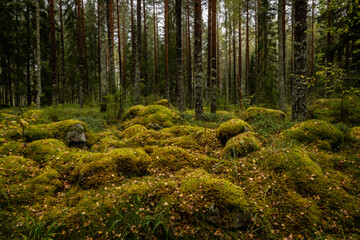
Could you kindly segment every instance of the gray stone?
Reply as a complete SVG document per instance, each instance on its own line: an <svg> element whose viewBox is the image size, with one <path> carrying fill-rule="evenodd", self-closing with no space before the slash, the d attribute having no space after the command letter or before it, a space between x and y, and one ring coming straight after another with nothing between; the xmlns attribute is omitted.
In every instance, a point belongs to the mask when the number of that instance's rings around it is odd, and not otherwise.
<svg viewBox="0 0 360 240"><path fill-rule="evenodd" d="M83 125L79 123L76 124L70 127L69 131L68 131L66 139L69 145L75 145L82 144L87 142L87 139L85 134Z"/></svg>

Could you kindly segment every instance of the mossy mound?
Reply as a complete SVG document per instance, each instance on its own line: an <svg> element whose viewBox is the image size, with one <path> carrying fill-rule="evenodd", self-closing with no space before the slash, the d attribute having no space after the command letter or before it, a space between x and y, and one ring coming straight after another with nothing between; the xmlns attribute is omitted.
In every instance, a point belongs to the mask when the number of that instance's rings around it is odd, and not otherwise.
<svg viewBox="0 0 360 240"><path fill-rule="evenodd" d="M350 139L351 139L356 142L360 142L360 127L354 127L350 129L349 133Z"/></svg>
<svg viewBox="0 0 360 240"><path fill-rule="evenodd" d="M146 131L147 131L146 127L143 127L145 126L138 124L134 124L136 125L133 125L125 129L122 133L122 137L126 139L129 139L135 136L140 133L142 133Z"/></svg>
<svg viewBox="0 0 360 240"><path fill-rule="evenodd" d="M141 176L145 175L148 171L147 169L149 165L151 162L151 157L143 150L139 148L120 148L122 149L118 149L111 151L107 157L113 160L117 166L118 170L122 175L127 176Z"/></svg>
<svg viewBox="0 0 360 240"><path fill-rule="evenodd" d="M168 101L167 99L164 99L156 101L151 105L159 105L167 107L169 106Z"/></svg>
<svg viewBox="0 0 360 240"><path fill-rule="evenodd" d="M16 141L10 141L8 142L7 142L3 145L0 148L0 154L3 155L20 155L23 153L25 145L24 143Z"/></svg>
<svg viewBox="0 0 360 240"><path fill-rule="evenodd" d="M104 137L102 137L99 142L98 142L91 147L92 152L93 151L100 152L105 152L110 151L113 149L115 149L125 147L125 145L123 141L112 135Z"/></svg>
<svg viewBox="0 0 360 240"><path fill-rule="evenodd" d="M360 101L359 97L347 97L342 100L333 98L331 99L320 99L315 102L308 107L308 114L310 118L326 120L332 123L342 122L353 125L360 125Z"/></svg>
<svg viewBox="0 0 360 240"><path fill-rule="evenodd" d="M165 141L172 138L171 134L165 133L159 131L151 130L147 130L142 132L141 132L130 138L125 141L126 145L126 146L133 147L158 146L163 146Z"/></svg>
<svg viewBox="0 0 360 240"><path fill-rule="evenodd" d="M149 167L153 168L170 171L173 172L173 171L177 171L183 168L189 167L193 167L198 166L197 159L192 155L185 150L181 148L175 147L163 147L155 150L152 154L153 162L151 166Z"/></svg>
<svg viewBox="0 0 360 240"><path fill-rule="evenodd" d="M253 131L252 127L247 123L244 121L240 119L233 119L221 124L217 130L217 136L223 145L224 144L231 138L241 133L248 131Z"/></svg>
<svg viewBox="0 0 360 240"><path fill-rule="evenodd" d="M257 137L256 133L250 132L246 132L237 135L228 140L225 147L223 152L224 156L226 156L230 158L235 157L243 157L251 153L260 149L261 144L257 138Z"/></svg>
<svg viewBox="0 0 360 240"><path fill-rule="evenodd" d="M30 125L25 131L25 136L27 141L32 141L41 139L54 138L61 140L67 145L86 144L90 146L94 144L96 137L88 129L85 123L77 120L69 119L71 120L66 120L58 122L55 122L48 124Z"/></svg>
<svg viewBox="0 0 360 240"><path fill-rule="evenodd" d="M270 120L280 122L283 121L285 118L285 113L279 110L270 109L259 107L250 107L246 110L248 117L247 115L247 119L256 118L258 117L272 119Z"/></svg>
<svg viewBox="0 0 360 240"><path fill-rule="evenodd" d="M146 106L138 105L137 106L131 107L124 115L121 120L122 121L121 128L125 129L133 125L138 124L142 125L149 129L159 130L160 129L174 126L174 125L186 123L186 121L181 118L177 112L166 107L161 105L150 105Z"/></svg>
<svg viewBox="0 0 360 240"><path fill-rule="evenodd" d="M31 123L32 122L44 122L46 117L44 113L44 111L37 109L33 110L30 110L26 112L23 114L23 118L27 121Z"/></svg>
<svg viewBox="0 0 360 240"><path fill-rule="evenodd" d="M13 184L19 184L23 182L27 179L35 175L39 170L38 163L30 159L19 156L8 156L6 157L0 158L0 188L3 188Z"/></svg>
<svg viewBox="0 0 360 240"><path fill-rule="evenodd" d="M332 149L339 146L342 142L344 137L341 131L331 124L327 122L319 120L308 120L310 121L300 123L295 125L290 129L282 133L285 137L293 139L303 143L313 143L322 146L330 145Z"/></svg>
<svg viewBox="0 0 360 240"><path fill-rule="evenodd" d="M260 152L259 154L261 157L259 163L264 169L273 171L274 173L284 175L289 179L288 184L292 187L294 187L301 191L311 192L315 182L323 177L323 173L321 168L310 158L301 150L296 148L288 150L280 151L270 151Z"/></svg>
<svg viewBox="0 0 360 240"><path fill-rule="evenodd" d="M42 140L37 140L30 143L29 144L25 150L25 151L24 155L29 158L30 158L39 163L44 163L49 161L54 158L56 158L59 153L65 151L67 148L62 141L55 139L44 139Z"/></svg>
<svg viewBox="0 0 360 240"><path fill-rule="evenodd" d="M215 178L203 170L196 170L188 175L182 182L180 187L180 191L184 196L184 201L180 207L187 214L193 215L188 211L204 212L205 219L218 227L227 228L246 228L250 223L251 214L248 202L242 189L227 180Z"/></svg>

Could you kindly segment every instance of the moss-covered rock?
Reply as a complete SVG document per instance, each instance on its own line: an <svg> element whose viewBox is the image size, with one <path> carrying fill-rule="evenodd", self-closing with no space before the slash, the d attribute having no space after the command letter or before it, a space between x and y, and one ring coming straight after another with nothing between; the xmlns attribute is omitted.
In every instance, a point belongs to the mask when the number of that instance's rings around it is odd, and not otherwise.
<svg viewBox="0 0 360 240"><path fill-rule="evenodd" d="M360 142L360 127L354 127L350 129L349 133L350 139L351 139L356 142Z"/></svg>
<svg viewBox="0 0 360 240"><path fill-rule="evenodd" d="M90 146L94 144L96 137L88 129L85 123L77 120L69 119L71 120L66 120L58 122L55 122L48 124L30 125L25 131L25 136L28 141L32 141L41 139L54 138L61 140L67 145L78 145L85 144Z"/></svg>
<svg viewBox="0 0 360 240"><path fill-rule="evenodd" d="M189 214L189 211L194 211L205 212L205 219L218 227L227 228L246 228L250 223L251 214L248 202L242 189L228 181L221 179L214 178L209 174L202 170L196 170L188 175L182 182L180 188L180 192L184 195L183 199L184 201L181 207L185 212L185 214Z"/></svg>
<svg viewBox="0 0 360 240"><path fill-rule="evenodd" d="M168 100L166 99L162 99L160 100L155 102L151 105L159 105L167 107L170 106L168 104Z"/></svg>
<svg viewBox="0 0 360 240"><path fill-rule="evenodd" d="M271 151L259 152L260 158L259 164L267 170L270 170L277 174L284 175L289 179L288 184L292 187L296 187L300 191L311 192L314 185L317 181L317 180L322 178L323 174L322 170L312 159L307 156L305 152L297 148L292 149L280 151Z"/></svg>
<svg viewBox="0 0 360 240"><path fill-rule="evenodd" d="M0 155L22 155L23 152L25 148L25 144L21 142L15 141L9 141L0 147Z"/></svg>
<svg viewBox="0 0 360 240"><path fill-rule="evenodd" d="M42 139L44 140L39 140L31 142L27 147L25 151L25 156L32 159L37 162L40 163L45 163L49 161L54 158L56 158L59 153L65 151L67 148L62 141L55 139Z"/></svg>
<svg viewBox="0 0 360 240"><path fill-rule="evenodd" d="M137 106L131 107L124 115L121 120L122 121L121 128L124 129L136 124L140 124L144 126L149 129L157 130L168 127L187 122L181 118L177 112L166 107L161 105L150 105L146 106L138 105Z"/></svg>
<svg viewBox="0 0 360 240"><path fill-rule="evenodd" d="M285 137L290 138L303 143L311 143L320 144L320 146L327 146L322 144L328 143L332 148L338 147L342 142L344 137L341 131L331 124L327 122L319 120L308 120L310 121L303 122L295 125L290 129L282 133Z"/></svg>
<svg viewBox="0 0 360 240"><path fill-rule="evenodd" d="M41 122L42 122L46 121L44 111L37 109L32 109L34 110L29 110L23 114L23 118L30 123Z"/></svg>
<svg viewBox="0 0 360 240"><path fill-rule="evenodd" d="M140 133L142 133L146 131L147 131L146 127L143 127L145 126L138 124L134 124L136 125L133 125L124 130L122 133L123 138L128 139L129 139L135 136Z"/></svg>
<svg viewBox="0 0 360 240"><path fill-rule="evenodd" d="M126 140L126 146L133 147L155 146L162 146L164 145L164 141L168 140L172 138L171 134L165 133L158 131L152 130L148 130L139 133L129 139Z"/></svg>
<svg viewBox="0 0 360 240"><path fill-rule="evenodd" d="M155 150L152 154L153 161L150 167L153 168L164 170L172 171L176 171L186 167L193 167L198 166L199 163L198 163L196 158L185 150L181 148L175 147L163 147Z"/></svg>
<svg viewBox="0 0 360 240"><path fill-rule="evenodd" d="M19 184L23 182L29 178L35 175L39 171L39 167L37 163L30 159L25 158L21 156L8 156L6 157L0 158L0 189L8 186L14 184Z"/></svg>
<svg viewBox="0 0 360 240"><path fill-rule="evenodd" d="M246 110L247 112L247 118L249 119L259 117L267 118L269 119L270 117L271 120L279 122L284 120L285 118L285 113L279 110L270 109L259 107L250 107Z"/></svg>
<svg viewBox="0 0 360 240"><path fill-rule="evenodd" d="M308 113L310 118L325 120L334 123L342 122L353 125L360 125L360 104L359 97L347 97L342 100L333 98L331 99L320 99L315 102L308 107Z"/></svg>
<svg viewBox="0 0 360 240"><path fill-rule="evenodd" d="M109 136L105 137L102 137L99 142L98 142L91 147L91 149L92 151L103 152L111 151L113 149L125 147L125 145L123 141L114 136Z"/></svg>
<svg viewBox="0 0 360 240"><path fill-rule="evenodd" d="M253 131L252 127L247 123L244 121L240 119L232 119L220 125L218 129L217 130L217 136L223 145L224 144L231 138L241 133L249 131Z"/></svg>
<svg viewBox="0 0 360 240"><path fill-rule="evenodd" d="M257 137L256 133L250 132L246 132L235 136L228 140L224 149L223 154L228 157L242 157L260 149L261 144L257 138Z"/></svg>

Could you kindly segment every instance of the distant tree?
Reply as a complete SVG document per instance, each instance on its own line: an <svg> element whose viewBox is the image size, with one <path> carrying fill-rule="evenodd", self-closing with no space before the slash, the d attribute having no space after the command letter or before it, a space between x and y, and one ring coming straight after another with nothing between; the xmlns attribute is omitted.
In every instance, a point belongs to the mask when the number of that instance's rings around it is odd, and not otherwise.
<svg viewBox="0 0 360 240"><path fill-rule="evenodd" d="M57 72L56 65L57 67L56 56L56 46L55 27L55 23L54 4L54 0L49 0L50 19L51 47L51 58L50 63L51 67L52 85L52 103L53 105L57 105L58 101L58 89L57 76Z"/></svg>
<svg viewBox="0 0 360 240"><path fill-rule="evenodd" d="M211 0L212 1L211 26L211 52L212 50L211 57L212 61L211 82L211 113L216 113L217 105L217 77L217 72L216 70L217 66L216 59L217 61L216 54L217 54L216 49L216 37L217 27L216 20L217 16L216 7L216 0Z"/></svg>
<svg viewBox="0 0 360 240"><path fill-rule="evenodd" d="M36 38L37 52L36 57L37 55L37 91L36 104L39 109L41 105L41 97L42 93L41 82L41 51L40 46L41 48L40 41L40 6L39 1L41 0L36 0Z"/></svg>

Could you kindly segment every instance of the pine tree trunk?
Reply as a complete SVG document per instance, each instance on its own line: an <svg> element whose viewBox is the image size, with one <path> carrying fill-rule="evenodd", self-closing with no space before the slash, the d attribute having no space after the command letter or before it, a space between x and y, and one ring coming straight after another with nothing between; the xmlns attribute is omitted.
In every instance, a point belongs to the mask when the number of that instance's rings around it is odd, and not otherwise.
<svg viewBox="0 0 360 240"><path fill-rule="evenodd" d="M181 111L185 111L185 98L184 90L183 69L183 64L182 59L183 61L182 42L182 20L181 18L182 2L181 0L177 0L175 1L176 21L176 41L177 69L177 82L178 102L179 110Z"/></svg>
<svg viewBox="0 0 360 240"><path fill-rule="evenodd" d="M55 25L54 6L54 0L49 0L50 20L50 25L51 53L51 58L50 63L51 67L52 85L52 103L53 105L57 105L58 101L58 93L57 89L58 85L57 82L56 63L56 46L55 29Z"/></svg>
<svg viewBox="0 0 360 240"><path fill-rule="evenodd" d="M246 0L246 40L245 58L245 93L246 97L249 97L250 93L249 78L249 70L250 56L249 51L250 53L249 46L249 0Z"/></svg>
<svg viewBox="0 0 360 240"><path fill-rule="evenodd" d="M135 77L134 96L134 103L136 104L140 104L140 94L141 90L140 90L141 70L141 0L137 0L137 30L136 35L137 39L136 48L136 53L135 72Z"/></svg>
<svg viewBox="0 0 360 240"><path fill-rule="evenodd" d="M82 15L81 4L81 0L77 0L76 9L77 7L77 37L78 45L79 65L79 74L78 93L79 91L78 98L78 102L80 107L83 108L84 98L84 91L83 91L85 75L84 56L84 48L82 38L83 40L82 21Z"/></svg>
<svg viewBox="0 0 360 240"><path fill-rule="evenodd" d="M61 80L59 85L61 86L63 91L64 91L65 85L65 57L64 50L65 52L64 44L64 40L63 21L63 17L62 4L62 0L59 1L60 17L60 29L61 47ZM62 93L61 102L63 103L65 102L65 98Z"/></svg>
<svg viewBox="0 0 360 240"><path fill-rule="evenodd" d="M99 11L99 47L99 59L100 81L100 93L101 111L106 111L106 107L105 98L104 98L108 93L108 84L106 70L107 72L106 41L105 22L105 18L106 4L105 0L98 0L100 3L99 7L98 5Z"/></svg>
<svg viewBox="0 0 360 240"><path fill-rule="evenodd" d="M122 42L122 55L123 53L122 60L122 78L121 76L122 82L122 86L124 99L126 99L126 78L127 76L125 67L126 65L126 40L127 32L125 24L125 12L123 9L122 14L122 32L121 36Z"/></svg>
<svg viewBox="0 0 360 240"><path fill-rule="evenodd" d="M148 77L148 67L147 50L147 23L146 6L146 0L143 0L143 7L144 29L143 43L144 47L143 54L144 57L143 58L144 67L142 69L143 74L142 78L146 84L149 84ZM147 91L149 90L148 88Z"/></svg>
<svg viewBox="0 0 360 240"><path fill-rule="evenodd" d="M121 42L120 38L121 34L120 29L120 21L119 4L119 0L116 0L116 4L117 20L117 31L118 37L117 35L118 41L118 47L119 65L119 75L121 90L123 90L123 86L122 69L122 65Z"/></svg>
<svg viewBox="0 0 360 240"><path fill-rule="evenodd" d="M217 75L216 66L217 68L216 59L216 53L217 55L216 48L216 30L217 28L216 19L217 14L216 9L216 0L211 0L212 2L211 26L211 51L212 49L211 57L212 61L211 88L211 113L216 113L217 105L217 85L216 83Z"/></svg>
<svg viewBox="0 0 360 240"><path fill-rule="evenodd" d="M194 43L194 55L195 67L194 71L195 97L195 115L196 119L203 119L203 107L202 84L202 11L201 0L195 0L194 15L194 36L195 40Z"/></svg>
<svg viewBox="0 0 360 240"><path fill-rule="evenodd" d="M40 49L41 45L40 44L40 10L39 1L41 0L36 0L36 31L37 49L37 55L36 53L37 61L37 91L36 104L39 109L41 105L41 97L42 93L41 82L41 53Z"/></svg>
<svg viewBox="0 0 360 240"><path fill-rule="evenodd" d="M165 74L166 100L167 98L169 105L170 103L170 91L169 72L169 32L168 19L169 11L168 0L166 0L164 1L165 13Z"/></svg>
<svg viewBox="0 0 360 240"><path fill-rule="evenodd" d="M30 51L26 51L26 85L27 101L27 105L30 106L31 104L32 97L31 94L31 86L30 59ZM31 31L30 24L30 5L31 4L27 3L26 12L25 11L26 16L25 17L27 25L27 33L26 40L28 49L32 48L31 47L30 38Z"/></svg>
<svg viewBox="0 0 360 240"><path fill-rule="evenodd" d="M136 44L135 39L136 35L135 35L134 16L134 12L133 1L135 0L130 0L131 5L130 3L131 9L130 7L131 15L131 61L132 59L131 65L131 69L130 73L131 81L135 90L135 82L136 82L135 78L135 74L136 56Z"/></svg>
<svg viewBox="0 0 360 240"><path fill-rule="evenodd" d="M212 90L211 77L212 79L212 56L211 58L212 52L212 48L211 50L212 44L212 16L213 0L208 0L208 20L207 39L207 69L206 82L205 97L204 95L206 105L208 104L209 96L211 96Z"/></svg>
<svg viewBox="0 0 360 240"><path fill-rule="evenodd" d="M190 32L190 0L187 0L187 64L188 86L188 107L191 108L193 107L193 93L192 74L191 51Z"/></svg>
<svg viewBox="0 0 360 240"><path fill-rule="evenodd" d="M285 70L285 54L284 50L285 44L285 11L285 0L279 0L278 3L278 43L279 41L278 48L278 80L279 102L279 108L282 112L286 110L286 93L285 95L286 82L285 75L286 77Z"/></svg>
<svg viewBox="0 0 360 240"><path fill-rule="evenodd" d="M241 15L241 8L239 4L239 30L238 28L239 34L239 44L238 69L238 87L239 103L240 109L243 109L242 91L242 37L241 24L242 20Z"/></svg>
<svg viewBox="0 0 360 240"><path fill-rule="evenodd" d="M292 104L292 119L300 121L306 119L307 109L307 80L306 57L306 33L307 27L306 23L307 17L307 0L295 0L295 28L294 57L294 84Z"/></svg>
<svg viewBox="0 0 360 240"><path fill-rule="evenodd" d="M114 17L113 4L113 0L107 0L107 17L108 37L108 42L109 62L109 85L110 91L113 95L116 91L115 84L115 73L114 52Z"/></svg>
<svg viewBox="0 0 360 240"><path fill-rule="evenodd" d="M157 91L158 79L157 61L157 26L156 15L156 11L155 0L153 0L153 13L154 21L153 25L154 31L154 66L154 83L153 90Z"/></svg>

